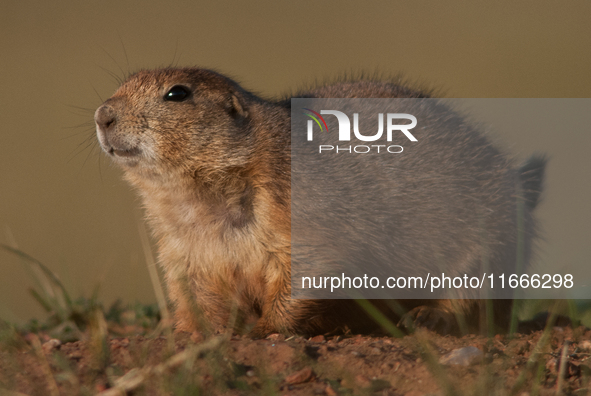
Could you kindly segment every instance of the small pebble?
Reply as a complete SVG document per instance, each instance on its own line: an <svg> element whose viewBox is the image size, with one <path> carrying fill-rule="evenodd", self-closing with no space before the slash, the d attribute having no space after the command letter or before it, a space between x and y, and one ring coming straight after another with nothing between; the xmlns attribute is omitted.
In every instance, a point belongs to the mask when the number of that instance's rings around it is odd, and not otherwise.
<svg viewBox="0 0 591 396"><path fill-rule="evenodd" d="M282 335L278 333L274 333L267 336L267 340L274 341L281 341L285 340L285 337Z"/></svg>
<svg viewBox="0 0 591 396"><path fill-rule="evenodd" d="M56 339L50 339L50 340L44 343L43 342L42 348L44 352L45 353L49 353L54 349L58 348L62 344L60 340Z"/></svg>
<svg viewBox="0 0 591 396"><path fill-rule="evenodd" d="M483 352L479 349L473 346L470 346L462 348L456 349L445 355L440 358L439 362L444 365L454 365L469 366L478 363L482 360L483 356Z"/></svg>
<svg viewBox="0 0 591 396"><path fill-rule="evenodd" d="M319 343L323 342L325 341L325 337L323 335L320 335L310 338L310 342Z"/></svg>
<svg viewBox="0 0 591 396"><path fill-rule="evenodd" d="M591 341L587 340L581 341L578 345L579 348L586 351L590 351L591 349Z"/></svg>
<svg viewBox="0 0 591 396"><path fill-rule="evenodd" d="M308 382L314 378L315 374L310 367L307 367L290 375L286 377L285 382L289 385L293 385Z"/></svg>

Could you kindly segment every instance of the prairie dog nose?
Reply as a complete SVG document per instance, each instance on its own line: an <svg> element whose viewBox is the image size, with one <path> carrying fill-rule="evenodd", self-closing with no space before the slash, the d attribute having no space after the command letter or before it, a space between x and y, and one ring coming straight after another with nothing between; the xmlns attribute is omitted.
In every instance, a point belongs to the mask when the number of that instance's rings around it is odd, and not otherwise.
<svg viewBox="0 0 591 396"><path fill-rule="evenodd" d="M108 132L116 123L116 117L114 109L112 107L105 105L101 105L96 111L94 117L95 122L98 128L104 132Z"/></svg>

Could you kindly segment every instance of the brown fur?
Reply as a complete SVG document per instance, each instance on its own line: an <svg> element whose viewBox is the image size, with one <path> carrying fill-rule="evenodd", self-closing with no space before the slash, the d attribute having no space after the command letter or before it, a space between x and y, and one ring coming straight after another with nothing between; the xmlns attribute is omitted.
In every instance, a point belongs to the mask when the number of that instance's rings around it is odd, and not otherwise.
<svg viewBox="0 0 591 396"><path fill-rule="evenodd" d="M308 334L329 331L340 325L364 332L369 322L363 311L350 301L291 300L290 231L290 103L265 101L244 90L230 79L208 70L188 68L142 71L132 76L96 112L97 133L102 147L125 171L125 177L141 194L148 219L158 244L159 260L164 270L170 299L174 303L177 329L187 331L210 328L216 330L232 325L239 328L248 323L256 323L250 334L259 337L275 332ZM299 97L423 97L421 93L398 85L368 81L341 83L300 94ZM478 305L469 299L454 306L448 301L405 301L407 309L428 304L449 316L455 312L473 315ZM172 86L183 85L190 89L190 98L181 102L164 101L163 97ZM440 319L433 319L429 326L436 329ZM501 303L504 313L510 303ZM388 310L384 303L377 303L384 311ZM415 312L413 318L419 320L420 313Z"/></svg>

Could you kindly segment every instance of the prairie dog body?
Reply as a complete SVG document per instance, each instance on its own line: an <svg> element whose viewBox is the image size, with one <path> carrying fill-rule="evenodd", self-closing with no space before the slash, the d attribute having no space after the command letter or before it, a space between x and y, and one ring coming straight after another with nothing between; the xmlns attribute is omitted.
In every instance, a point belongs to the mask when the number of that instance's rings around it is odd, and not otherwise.
<svg viewBox="0 0 591 396"><path fill-rule="evenodd" d="M304 300L291 299L291 246L290 105L289 101L266 101L246 91L233 81L212 71L193 68L141 71L130 77L95 113L98 137L103 150L124 169L126 178L142 196L148 219L158 243L159 260L165 272L169 295L175 306L177 330L192 331L204 326L221 329L235 319L238 327L248 322L256 323L249 334L259 338L273 332L312 334L334 330L338 325L363 330L368 319L350 301ZM499 174L484 182L506 186L519 179L526 190L526 258L535 232L531 214L540 193L545 160L536 158L520 171L514 170L507 159L474 130L468 150L473 150L474 163L488 161L486 166L500 168ZM420 98L422 93L391 83L361 81L333 84L302 93L298 97ZM474 315L479 305L471 299L453 305L448 300L426 301L403 301L415 323L447 332L454 313ZM503 260L515 251L515 221L500 225L508 231L506 246L495 247ZM512 213L514 201L507 202L517 192L506 190L498 196L500 212ZM500 302L497 312L501 323L508 310L509 302ZM434 189L425 195L438 195ZM418 232L423 225L415 224ZM468 229L456 232L473 232Z"/></svg>

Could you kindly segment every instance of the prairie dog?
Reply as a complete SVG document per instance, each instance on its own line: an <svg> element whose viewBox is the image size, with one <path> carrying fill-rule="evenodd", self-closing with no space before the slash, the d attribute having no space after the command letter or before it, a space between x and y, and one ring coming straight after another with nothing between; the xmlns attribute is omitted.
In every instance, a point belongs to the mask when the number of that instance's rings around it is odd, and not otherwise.
<svg viewBox="0 0 591 396"><path fill-rule="evenodd" d="M158 244L159 261L165 273L169 296L175 307L176 329L191 332L204 326L219 330L233 323L237 328L252 322L251 336L262 337L274 332L316 334L333 330L339 325L363 331L370 320L350 301L291 299L290 158L290 100L267 101L245 90L232 80L213 71L195 68L168 68L142 71L131 76L95 113L98 138L102 148L124 171L125 178L140 192L148 219ZM518 180L526 191L526 257L535 234L532 212L540 194L545 162L541 157L534 158L521 170L513 169L509 161L476 131L469 130L465 136L468 141L461 158L447 158L451 166L461 166L452 162L473 158L467 166L473 173L484 167L500 170L483 182L501 191L491 199L507 219L498 229L508 231L507 241L494 248L499 260L505 260L515 252L515 221L509 219L514 207L512 182ZM297 97L342 98L421 98L426 94L396 84L374 81L346 81L299 93ZM444 332L452 331L455 314L474 316L479 304L472 299L451 303L447 300L419 301L400 301L410 312L406 320ZM497 300L499 323L504 321L510 302ZM437 187L426 187L427 196L438 196ZM426 162L416 172L442 165ZM454 146L453 136L442 135L444 142ZM456 230L459 234L474 232L467 228ZM412 224L419 232L426 224Z"/></svg>

